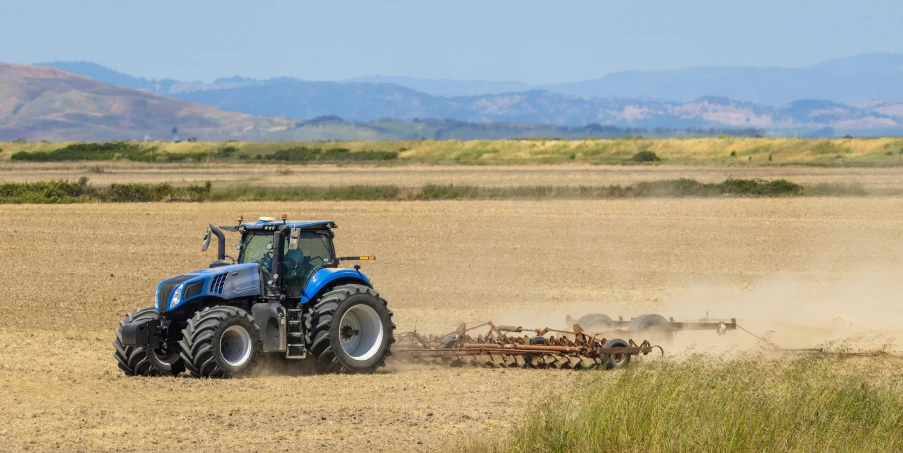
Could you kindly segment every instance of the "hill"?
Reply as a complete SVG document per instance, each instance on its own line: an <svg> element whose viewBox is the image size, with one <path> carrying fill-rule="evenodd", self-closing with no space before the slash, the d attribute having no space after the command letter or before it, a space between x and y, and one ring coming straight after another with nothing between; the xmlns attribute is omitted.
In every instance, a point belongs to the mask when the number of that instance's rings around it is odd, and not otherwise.
<svg viewBox="0 0 903 453"><path fill-rule="evenodd" d="M278 126L279 121L256 118L247 114L224 111L211 107L153 94L144 91L116 86L53 68L0 63L0 140L32 139L57 140L101 140L151 137L169 139L175 136L221 137L232 134L245 135Z"/></svg>

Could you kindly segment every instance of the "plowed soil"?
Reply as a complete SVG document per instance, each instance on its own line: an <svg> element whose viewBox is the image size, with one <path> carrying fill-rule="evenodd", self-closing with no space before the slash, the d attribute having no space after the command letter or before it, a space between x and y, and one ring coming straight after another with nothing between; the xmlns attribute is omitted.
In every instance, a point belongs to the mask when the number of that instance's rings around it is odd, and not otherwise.
<svg viewBox="0 0 903 453"><path fill-rule="evenodd" d="M250 218L287 211L293 219L334 219L339 225L336 242L339 254L375 254L378 260L363 267L395 312L398 329L437 333L453 330L458 322L494 321L564 328L564 315L598 311L625 317L652 310L674 317L737 317L752 323L775 317L785 322L822 325L842 316L863 328L884 328L900 319L899 296L903 251L903 197L850 198L400 202L30 205L0 206L0 451L286 451L358 449L365 451L447 451L469 439L504 436L510 426L547 392L565 389L581 371L449 368L394 363L370 376L311 376L292 370L262 367L255 376L224 381L178 378L128 378L117 369L110 346L118 319L136 307L150 306L158 280L206 266L214 258L198 251L205 223L230 224L239 212ZM704 332L699 344L716 341L714 333ZM739 342L739 331L723 341Z"/></svg>

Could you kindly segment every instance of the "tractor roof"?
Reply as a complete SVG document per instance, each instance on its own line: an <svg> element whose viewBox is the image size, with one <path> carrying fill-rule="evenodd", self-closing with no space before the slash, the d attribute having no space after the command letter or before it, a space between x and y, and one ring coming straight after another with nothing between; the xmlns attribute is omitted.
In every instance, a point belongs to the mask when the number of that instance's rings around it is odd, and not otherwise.
<svg viewBox="0 0 903 453"><path fill-rule="evenodd" d="M334 221L330 220L302 221L294 221L272 220L266 219L251 223L242 223L241 226L248 230L266 230L270 227L285 225L292 229L320 230L336 228L337 226ZM238 230L238 226L225 226L220 227L228 231L234 231Z"/></svg>

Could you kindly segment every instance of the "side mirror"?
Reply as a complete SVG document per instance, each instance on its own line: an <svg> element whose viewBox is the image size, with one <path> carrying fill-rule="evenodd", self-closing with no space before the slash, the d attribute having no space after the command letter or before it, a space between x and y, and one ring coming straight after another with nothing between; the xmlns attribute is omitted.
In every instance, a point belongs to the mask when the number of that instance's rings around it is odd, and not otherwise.
<svg viewBox="0 0 903 453"><path fill-rule="evenodd" d="M201 249L202 253L208 249L211 239L211 229L208 227L205 233L202 244Z"/></svg>
<svg viewBox="0 0 903 453"><path fill-rule="evenodd" d="M241 243L237 243L235 246L236 250L241 250L243 248L243 244Z"/></svg>

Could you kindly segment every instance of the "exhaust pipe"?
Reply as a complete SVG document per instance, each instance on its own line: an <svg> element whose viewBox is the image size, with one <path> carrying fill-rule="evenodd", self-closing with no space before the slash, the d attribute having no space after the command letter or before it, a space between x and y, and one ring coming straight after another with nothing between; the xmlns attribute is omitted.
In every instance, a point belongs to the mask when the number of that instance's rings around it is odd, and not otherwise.
<svg viewBox="0 0 903 453"><path fill-rule="evenodd" d="M212 233L217 236L217 260L225 260L225 239L224 234L221 229L209 223L209 228Z"/></svg>

